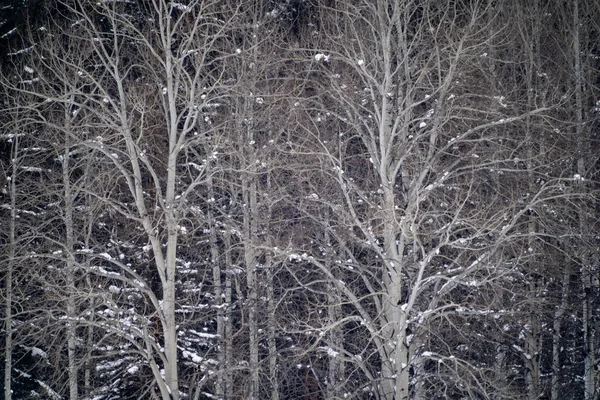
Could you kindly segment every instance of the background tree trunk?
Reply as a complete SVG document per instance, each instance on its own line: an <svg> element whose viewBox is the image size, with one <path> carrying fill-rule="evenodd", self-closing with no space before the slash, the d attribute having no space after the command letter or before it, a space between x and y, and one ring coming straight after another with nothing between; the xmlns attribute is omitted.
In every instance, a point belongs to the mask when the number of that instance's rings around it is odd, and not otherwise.
<svg viewBox="0 0 600 400"><path fill-rule="evenodd" d="M4 350L5 357L4 366L4 399L9 400L13 399L12 382L12 376L13 364L12 360L13 350L13 320L12 316L13 300L13 271L15 263L17 240L16 234L17 204L17 188L19 161L20 157L19 144L19 135L13 135L12 144L10 152L10 163L8 167L6 176L9 181L8 187L10 216L8 223L7 258L5 263L6 269L4 275L4 286L5 292L4 299L5 303L4 328L5 341Z"/></svg>

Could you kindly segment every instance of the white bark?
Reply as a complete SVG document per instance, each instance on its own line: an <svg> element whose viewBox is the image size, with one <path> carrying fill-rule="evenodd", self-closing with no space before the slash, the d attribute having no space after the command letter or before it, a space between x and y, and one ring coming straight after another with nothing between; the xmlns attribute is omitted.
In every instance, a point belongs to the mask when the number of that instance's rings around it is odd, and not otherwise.
<svg viewBox="0 0 600 400"><path fill-rule="evenodd" d="M276 265L270 254L267 254L265 263L266 269L265 279L267 300L266 309L267 307L267 336L269 360L269 377L271 388L271 400L279 400L279 367L278 369L279 358L276 340L277 323L276 312L276 304L274 282L275 271ZM267 230L270 231L272 215L272 204L269 203L266 217L267 223ZM271 183L271 177L270 172L267 172L267 193L271 193L272 188ZM272 248L272 239L269 235L267 239L267 246Z"/></svg>
<svg viewBox="0 0 600 400"><path fill-rule="evenodd" d="M75 278L76 268L74 255L75 247L75 230L73 217L74 209L73 201L75 193L71 184L71 167L70 163L71 157L71 114L68 109L65 109L64 119L65 127L65 131L62 156L62 174L63 220L65 232L64 246L67 259L64 271L67 284L67 295L66 304L67 318L66 323L69 385L69 396L71 400L77 400L79 395L78 380L77 339L76 333L77 313L74 296L75 290Z"/></svg>
<svg viewBox="0 0 600 400"><path fill-rule="evenodd" d="M526 356L524 360L526 367L526 380L528 388L528 399L533 400L539 399L541 392L541 365L542 341L543 333L540 326L539 317L535 309L531 309L528 324L524 329ZM524 38L527 48L528 61L529 63L526 74L527 94L527 101L528 111L535 108L535 101L536 89L533 84L533 78L537 63L537 58L535 51L539 51L539 29L535 29L531 38ZM534 135L531 116L527 116L525 122L526 160L528 187L528 193L536 193L533 161L538 154L534 154ZM535 256L530 254L526 273L529 273L533 281L529 286L530 296L538 297L544 284L536 272L537 268ZM537 253L535 240L536 232L538 228L534 217L530 216L527 224L528 230L528 247L530 253ZM532 7L534 16L537 17L537 3L535 0Z"/></svg>
<svg viewBox="0 0 600 400"><path fill-rule="evenodd" d="M249 360L248 368L250 373L246 397L249 400L254 400L258 399L260 377L259 376L259 340L257 311L258 293L257 270L258 263L255 246L256 241L255 234L257 228L254 224L258 221L257 210L257 193L256 184L254 178L249 175L243 178L242 188L245 203L243 236L244 240L244 258L246 269L246 285L248 292L246 299L246 304L248 316ZM248 139L252 141L252 135L250 134Z"/></svg>
<svg viewBox="0 0 600 400"><path fill-rule="evenodd" d="M341 327L335 327L329 331L328 346L334 351L329 355L327 388L327 398L332 399L343 398L344 369L345 367L343 359L345 355L344 336ZM341 307L341 299L337 292L335 286L331 285L329 289L328 298L328 324L334 325L343 318Z"/></svg>
<svg viewBox="0 0 600 400"><path fill-rule="evenodd" d="M9 188L10 207L8 247L8 257L6 263L6 269L4 277L5 281L5 315L4 319L5 341L4 352L5 356L4 367L4 398L7 400L12 400L12 375L13 327L12 309L13 305L13 271L15 262L16 250L16 224L17 214L16 210L17 192L17 182L18 178L17 174L19 158L19 136L15 135L13 139L13 143L10 155L11 159L9 174L10 179Z"/></svg>
<svg viewBox="0 0 600 400"><path fill-rule="evenodd" d="M225 265L228 270L225 276L225 301L227 305L224 316L225 320L224 333L225 337L224 344L225 353L224 362L225 367L224 376L224 393L232 397L233 389L233 375L230 368L232 361L233 341L232 343L233 333L232 304L233 304L232 288L231 269L233 265L231 254L232 249L230 233L227 230L224 234L225 258Z"/></svg>
<svg viewBox="0 0 600 400"><path fill-rule="evenodd" d="M243 222L242 234L244 250L244 260L246 271L246 287L247 291L246 302L248 322L249 357L248 361L249 377L245 396L249 400L258 400L260 391L259 346L259 330L258 309L259 303L258 244L257 232L261 229L261 219L258 210L257 155L253 145L256 139L254 122L257 117L254 112L255 99L251 96L258 91L256 70L259 62L259 29L260 17L256 12L252 17L251 29L244 34L250 35L249 43L249 59L242 63L240 73L247 75L242 85L243 98L239 100L236 127L242 139L240 145L242 177L241 182L243 205Z"/></svg>
<svg viewBox="0 0 600 400"><path fill-rule="evenodd" d="M227 398L224 382L224 377L226 372L227 366L225 362L226 355L225 348L225 322L224 299L220 253L217 242L217 227L212 210L209 209L208 214L210 252L211 256L212 273L215 301L215 306L217 314L217 332L219 343L217 352L218 369L216 379L216 389L215 393L218 399ZM210 176L207 181L208 193L208 198L214 198L213 182Z"/></svg>
<svg viewBox="0 0 600 400"><path fill-rule="evenodd" d="M267 257L266 286L267 284L267 324L269 363L269 378L271 386L271 400L279 400L279 370L278 365L279 359L276 340L276 328L277 320L275 312L275 308L276 302L274 298L275 293L273 280L275 264L273 262L270 257Z"/></svg>
<svg viewBox="0 0 600 400"><path fill-rule="evenodd" d="M529 327L524 329L525 343L525 352L522 357L526 367L526 378L528 393L528 398L531 400L539 399L541 392L541 369L540 360L542 340L542 336L537 316L532 315L529 320Z"/></svg>

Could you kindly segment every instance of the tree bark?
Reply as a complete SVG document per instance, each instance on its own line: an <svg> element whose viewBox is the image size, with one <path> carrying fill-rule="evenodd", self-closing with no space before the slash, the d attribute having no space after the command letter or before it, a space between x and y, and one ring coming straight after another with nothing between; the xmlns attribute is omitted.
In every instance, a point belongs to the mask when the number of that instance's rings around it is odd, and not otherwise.
<svg viewBox="0 0 600 400"><path fill-rule="evenodd" d="M8 258L6 263L5 282L5 316L4 320L5 338L4 355L5 353L4 370L4 398L7 400L12 400L12 371L13 367L12 363L13 345L13 320L12 316L13 298L13 271L15 263L16 249L16 224L17 214L16 210L17 194L17 182L18 178L17 174L19 158L19 136L15 134L10 154L10 178L9 189L10 207L8 249Z"/></svg>
<svg viewBox="0 0 600 400"><path fill-rule="evenodd" d="M265 279L267 302L267 336L269 360L269 377L271 388L271 400L279 400L279 367L278 369L279 358L276 339L277 326L275 290L274 285L274 280L276 264L269 253L267 253L265 263L266 272ZM267 231L271 232L272 206L270 199L267 208L266 221ZM266 188L268 194L272 193L271 178L270 170L267 174L267 183ZM267 247L273 247L272 238L269 234L267 238Z"/></svg>
<svg viewBox="0 0 600 400"><path fill-rule="evenodd" d="M212 277L215 300L214 306L217 316L217 332L219 344L217 352L218 370L216 376L216 395L218 399L227 398L224 382L224 377L227 367L225 363L226 354L225 341L225 334L224 299L221 264L220 253L217 242L217 226L211 207L207 212L209 231L209 239L212 270ZM209 172L209 177L207 181L208 196L209 200L214 198L213 180Z"/></svg>
<svg viewBox="0 0 600 400"><path fill-rule="evenodd" d="M591 400L595 398L596 392L596 350L595 345L596 337L596 329L593 321L594 311L594 299L597 289L597 278L592 277L590 260L590 256L587 246L583 245L580 250L582 288L584 295L582 306L583 332L584 374L584 400ZM582 27L580 16L579 0L573 0L573 7L572 16L574 75L573 79L575 95L575 112L577 151L578 155L576 173L580 180L586 177L586 171L588 148L588 135L584 125L584 106L583 101L584 87L580 31ZM588 208L585 204L579 212L579 225L580 235L585 238L589 237Z"/></svg>
<svg viewBox="0 0 600 400"><path fill-rule="evenodd" d="M257 208L257 190L255 181L253 175L249 174L243 178L242 188L244 196L245 207L244 214L244 228L243 232L244 244L244 259L246 267L246 284L248 293L246 298L248 318L249 358L249 375L248 389L246 397L249 400L258 400L259 382L259 340L257 311L258 293L257 271L258 263L255 246L256 241L255 236L256 227L254 222L258 221ZM249 131L248 139L251 141L253 136Z"/></svg>
<svg viewBox="0 0 600 400"><path fill-rule="evenodd" d="M224 389L224 393L228 396L233 396L233 374L231 370L233 345L233 330L232 307L233 303L232 288L232 279L231 277L233 265L231 251L232 253L231 236L228 229L224 234L225 258L225 265L227 269L225 276L225 302L227 305L224 316L225 320L224 331L225 339L224 344L225 352L224 362L225 368L223 381Z"/></svg>
<svg viewBox="0 0 600 400"><path fill-rule="evenodd" d="M561 293L561 300L554 314L553 319L552 353L552 369L551 392L551 400L559 400L561 391L561 360L560 355L561 351L561 330L563 317L567 309L569 292L570 278L570 270L565 264L563 276L561 283L562 288Z"/></svg>
<svg viewBox="0 0 600 400"><path fill-rule="evenodd" d="M67 315L66 325L67 335L68 368L69 380L69 395L71 400L77 400L79 391L78 386L78 371L76 327L77 315L74 296L75 292L75 279L76 268L74 255L75 247L74 206L73 202L74 198L74 193L71 183L71 167L70 163L71 157L71 124L70 120L71 116L70 110L65 109L65 133L64 138L62 160L63 211L65 234L65 243L66 263L64 272L66 276L67 288L67 297L66 301Z"/></svg>

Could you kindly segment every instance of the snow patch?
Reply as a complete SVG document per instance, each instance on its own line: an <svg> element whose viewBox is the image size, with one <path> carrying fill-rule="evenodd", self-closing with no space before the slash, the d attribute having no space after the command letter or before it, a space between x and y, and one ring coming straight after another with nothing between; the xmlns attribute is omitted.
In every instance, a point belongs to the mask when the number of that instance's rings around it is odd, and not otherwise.
<svg viewBox="0 0 600 400"><path fill-rule="evenodd" d="M127 370L128 373L133 375L134 374L138 372L139 368L139 367L135 365L131 365Z"/></svg>
<svg viewBox="0 0 600 400"><path fill-rule="evenodd" d="M324 62L329 62L331 56L327 55L320 53L319 53L314 56L315 61L319 62L323 61Z"/></svg>
<svg viewBox="0 0 600 400"><path fill-rule="evenodd" d="M31 354L34 356L38 356L43 358L47 358L47 353L41 349L37 347L32 347L31 350Z"/></svg>
<svg viewBox="0 0 600 400"><path fill-rule="evenodd" d="M184 358L190 359L195 363L201 363L203 360L204 359L197 354L196 353L185 350L184 349L183 354Z"/></svg>

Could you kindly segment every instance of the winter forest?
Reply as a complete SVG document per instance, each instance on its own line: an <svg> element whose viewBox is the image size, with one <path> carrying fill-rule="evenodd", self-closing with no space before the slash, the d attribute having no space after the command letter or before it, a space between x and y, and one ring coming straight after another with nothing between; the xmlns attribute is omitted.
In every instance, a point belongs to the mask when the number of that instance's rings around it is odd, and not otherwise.
<svg viewBox="0 0 600 400"><path fill-rule="evenodd" d="M3 2L0 17L0 250L2 389L5 399L305 400L558 399L600 399L600 74L600 3L594 0L120 0L31 0Z"/></svg>

